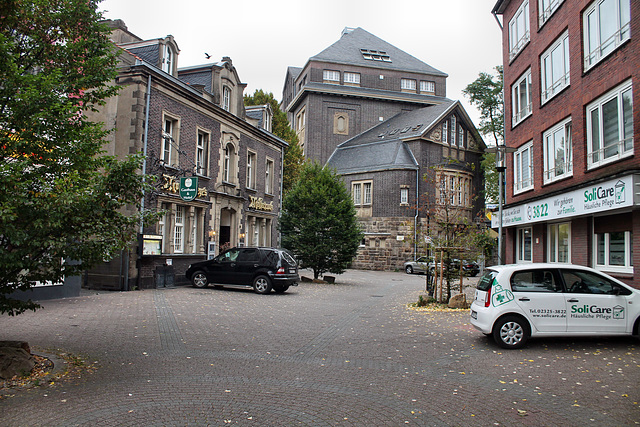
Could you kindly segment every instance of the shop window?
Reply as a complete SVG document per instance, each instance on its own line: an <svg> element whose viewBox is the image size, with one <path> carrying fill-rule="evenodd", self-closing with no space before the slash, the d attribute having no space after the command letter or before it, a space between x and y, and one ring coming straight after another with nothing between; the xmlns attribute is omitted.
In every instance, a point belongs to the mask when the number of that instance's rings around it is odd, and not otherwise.
<svg viewBox="0 0 640 427"><path fill-rule="evenodd" d="M570 223L561 223L559 224L552 224L548 226L548 262L569 263L571 258L571 227Z"/></svg>
<svg viewBox="0 0 640 427"><path fill-rule="evenodd" d="M544 104L560 92L570 84L570 77L569 44L568 31L561 35L556 41L541 57L541 104Z"/></svg>
<svg viewBox="0 0 640 427"><path fill-rule="evenodd" d="M631 20L630 7L631 0L597 0L584 12L583 17L584 43L584 69L587 70L595 65L625 42L630 39L630 24Z"/></svg>
<svg viewBox="0 0 640 427"><path fill-rule="evenodd" d="M526 227L517 229L516 244L516 255L517 255L516 259L518 263L532 262L532 227Z"/></svg>
<svg viewBox="0 0 640 427"><path fill-rule="evenodd" d="M631 231L614 231L610 232L597 232L594 237L596 265L597 268L609 271L625 273L633 273L633 236Z"/></svg>
<svg viewBox="0 0 640 427"><path fill-rule="evenodd" d="M627 82L614 89L587 106L587 158L588 168L592 168L633 155L633 111L632 88L631 82Z"/></svg>

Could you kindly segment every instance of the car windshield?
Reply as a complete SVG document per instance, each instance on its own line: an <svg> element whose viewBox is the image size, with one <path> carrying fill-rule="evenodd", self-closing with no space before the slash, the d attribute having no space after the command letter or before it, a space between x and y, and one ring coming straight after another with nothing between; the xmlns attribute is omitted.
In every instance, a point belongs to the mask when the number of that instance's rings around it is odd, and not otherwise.
<svg viewBox="0 0 640 427"><path fill-rule="evenodd" d="M488 270L481 278L478 282L477 289L483 291L487 291L491 288L492 284L498 273L497 272L492 270Z"/></svg>

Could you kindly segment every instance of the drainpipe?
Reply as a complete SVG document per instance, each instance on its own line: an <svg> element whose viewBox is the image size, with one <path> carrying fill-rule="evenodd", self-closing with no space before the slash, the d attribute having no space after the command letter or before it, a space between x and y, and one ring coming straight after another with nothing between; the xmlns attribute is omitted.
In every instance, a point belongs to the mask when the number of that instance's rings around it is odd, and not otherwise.
<svg viewBox="0 0 640 427"><path fill-rule="evenodd" d="M148 77L145 107L145 121L143 139L143 155L142 174L143 184L146 183L146 165L147 157L148 137L150 106L151 76L149 73ZM143 188L142 196L141 211L141 216L144 212L145 206L145 192ZM139 270L136 278L138 290L141 288L141 275ZM143 235L144 222L141 217L140 228L140 234ZM129 290L128 281L128 261L127 264L127 290ZM142 254L138 254L138 263ZM127 254L127 262L129 258Z"/></svg>
<svg viewBox="0 0 640 427"><path fill-rule="evenodd" d="M418 167L416 170L416 210L414 220L414 260L418 259L417 258L417 227L419 212L419 177L420 171Z"/></svg>

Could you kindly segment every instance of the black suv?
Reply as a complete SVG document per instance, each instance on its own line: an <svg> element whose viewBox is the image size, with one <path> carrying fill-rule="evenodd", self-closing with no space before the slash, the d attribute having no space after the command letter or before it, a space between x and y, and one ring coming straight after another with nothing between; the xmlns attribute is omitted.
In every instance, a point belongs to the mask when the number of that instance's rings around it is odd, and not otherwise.
<svg viewBox="0 0 640 427"><path fill-rule="evenodd" d="M187 278L195 287L204 288L210 283L221 285L225 284L251 286L258 294L266 294L273 290L278 293L284 293L291 286L297 286L299 279L297 262L290 253L281 249L258 247L243 247L241 248L232 248L210 260L200 262L190 265L185 274Z"/></svg>

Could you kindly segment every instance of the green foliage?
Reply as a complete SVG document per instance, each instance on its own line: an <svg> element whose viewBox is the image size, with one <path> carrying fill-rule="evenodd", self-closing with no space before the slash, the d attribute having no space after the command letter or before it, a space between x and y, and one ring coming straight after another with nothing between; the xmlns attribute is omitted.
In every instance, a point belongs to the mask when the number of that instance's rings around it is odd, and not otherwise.
<svg viewBox="0 0 640 427"><path fill-rule="evenodd" d="M282 235L282 246L293 252L303 267L313 269L315 279L327 272L340 274L349 266L357 252L362 236L351 196L338 176L328 168L315 164L308 164L303 168L300 178L285 197L283 203L283 209L279 224Z"/></svg>
<svg viewBox="0 0 640 427"><path fill-rule="evenodd" d="M497 75L495 76L487 73L481 72L476 80L467 86L462 92L470 99L471 103L479 108L481 115L479 130L483 135L491 135L494 140L494 145L502 145L504 140L504 111L503 88L503 71L502 66L495 67ZM497 202L499 189L498 184L499 179L498 174L495 168L495 154L487 153L486 152L481 165L485 174L485 184L486 200L492 202Z"/></svg>
<svg viewBox="0 0 640 427"><path fill-rule="evenodd" d="M95 0L4 0L0 6L0 73L2 80L0 87L0 313L14 315L40 307L32 301L22 302L8 297L14 290L28 290L38 282L58 282L69 276L74 276L123 248L132 240L140 220L139 214L126 215L126 206L136 208L139 204L144 184L139 173L142 157L134 156L121 160L104 155L102 148L106 134L101 123L90 122L82 112L94 110L118 90L108 82L114 80L116 59L113 47L108 38L109 29L102 25Z"/></svg>
<svg viewBox="0 0 640 427"><path fill-rule="evenodd" d="M244 104L248 106L270 104L274 114L272 124L272 133L282 139L288 142L289 146L285 149L284 164L283 189L285 194L291 189L298 178L304 165L305 161L302 149L299 144L297 135L290 125L285 112L281 110L278 102L271 92L267 93L260 89L257 89L252 96L244 95Z"/></svg>

